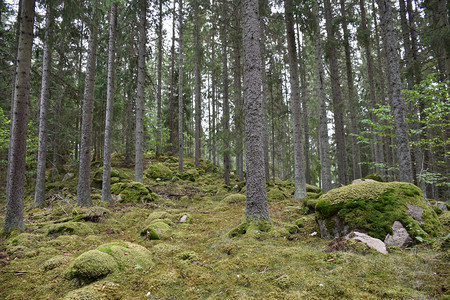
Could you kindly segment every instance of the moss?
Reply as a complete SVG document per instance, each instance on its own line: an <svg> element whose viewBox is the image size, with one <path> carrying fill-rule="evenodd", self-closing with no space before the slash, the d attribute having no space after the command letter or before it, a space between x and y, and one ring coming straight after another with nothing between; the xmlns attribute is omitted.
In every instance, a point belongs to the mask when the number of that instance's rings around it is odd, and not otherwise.
<svg viewBox="0 0 450 300"><path fill-rule="evenodd" d="M60 235L64 234L75 235L84 236L89 235L94 233L94 232L90 226L83 222L64 222L66 223L61 223L49 225L47 230L47 234L50 235Z"/></svg>
<svg viewBox="0 0 450 300"><path fill-rule="evenodd" d="M157 195L153 193L149 187L141 183L137 182L130 182L128 183L116 183L111 186L111 193L116 195L120 195L121 199L119 202L151 202L157 200Z"/></svg>
<svg viewBox="0 0 450 300"><path fill-rule="evenodd" d="M93 186L100 188L101 188L103 179L103 167L100 167L91 175ZM118 170L114 168L111 168L111 173L110 175L111 179L111 183L114 183L120 181L120 174ZM116 182L113 182L112 178L117 178L113 180Z"/></svg>
<svg viewBox="0 0 450 300"><path fill-rule="evenodd" d="M298 227L295 225L287 224L286 226L285 224L285 228L290 234L294 234L298 232Z"/></svg>
<svg viewBox="0 0 450 300"><path fill-rule="evenodd" d="M78 283L82 285L94 281L98 279L106 276L114 271L118 270L118 266L116 262L113 257L105 253L98 250L91 250L84 253L77 257L68 270L66 276L70 279L76 279Z"/></svg>
<svg viewBox="0 0 450 300"><path fill-rule="evenodd" d="M304 226L304 224L303 219L298 219L295 221L295 225L299 228L303 228Z"/></svg>
<svg viewBox="0 0 450 300"><path fill-rule="evenodd" d="M290 287L293 283L289 276L287 274L283 274L281 275L276 277L274 281L274 282L278 287L282 289L286 289Z"/></svg>
<svg viewBox="0 0 450 300"><path fill-rule="evenodd" d="M199 259L198 254L194 251L186 251L179 253L177 256L178 259L185 261L198 261Z"/></svg>
<svg viewBox="0 0 450 300"><path fill-rule="evenodd" d="M182 174L178 174L178 177L183 180L186 180L194 182L197 180L200 175L199 171L196 169L187 169L189 170L185 170Z"/></svg>
<svg viewBox="0 0 450 300"><path fill-rule="evenodd" d="M99 300L104 298L99 291L97 291L94 287L89 285L89 286L74 290L68 293L63 299L64 300Z"/></svg>
<svg viewBox="0 0 450 300"><path fill-rule="evenodd" d="M109 254L114 259L118 266L120 270L126 270L141 269L147 272L154 265L150 251L144 247L136 244L124 242L114 243L110 243L102 245L97 248L98 251Z"/></svg>
<svg viewBox="0 0 450 300"><path fill-rule="evenodd" d="M43 269L46 271L52 270L64 264L68 263L69 259L67 256L57 255L45 261L43 265Z"/></svg>
<svg viewBox="0 0 450 300"><path fill-rule="evenodd" d="M309 193L315 193L317 194L321 192L321 189L319 187L313 186L315 185L306 184L306 191Z"/></svg>
<svg viewBox="0 0 450 300"><path fill-rule="evenodd" d="M260 232L267 232L271 230L272 226L270 222L265 220L255 219L250 218L246 220L228 232L228 235L230 238L240 236L249 233L253 234L251 235L257 234Z"/></svg>
<svg viewBox="0 0 450 300"><path fill-rule="evenodd" d="M156 179L158 178L164 180L169 180L173 177L173 172L165 165L161 163L157 163L149 166L149 167L144 173L144 175L148 178Z"/></svg>
<svg viewBox="0 0 450 300"><path fill-rule="evenodd" d="M287 197L283 191L278 188L274 187L275 188L270 188L267 192L267 198L270 203L270 201L279 200L283 200Z"/></svg>
<svg viewBox="0 0 450 300"><path fill-rule="evenodd" d="M444 228L444 232L450 232L450 211L445 211L438 217L440 222L443 226Z"/></svg>
<svg viewBox="0 0 450 300"><path fill-rule="evenodd" d="M245 204L246 202L246 196L241 194L231 194L227 196L223 199L223 202L225 202L229 204L237 204L235 203Z"/></svg>
<svg viewBox="0 0 450 300"><path fill-rule="evenodd" d="M374 174L370 174L363 178L362 179L364 180L369 179L374 180L378 182L385 182L381 176L377 173L372 173Z"/></svg>
<svg viewBox="0 0 450 300"><path fill-rule="evenodd" d="M23 232L25 233L21 233L16 236L10 238L9 241L8 248L11 247L15 246L28 247L34 247L38 241L39 242L43 237L40 235L34 234Z"/></svg>
<svg viewBox="0 0 450 300"><path fill-rule="evenodd" d="M171 231L171 227L167 224L161 221L157 221L147 226L141 230L140 235L145 237L151 240L158 240L162 238L168 238Z"/></svg>
<svg viewBox="0 0 450 300"><path fill-rule="evenodd" d="M433 209L437 215L440 215L444 212L443 211L440 207L433 205L432 206Z"/></svg>

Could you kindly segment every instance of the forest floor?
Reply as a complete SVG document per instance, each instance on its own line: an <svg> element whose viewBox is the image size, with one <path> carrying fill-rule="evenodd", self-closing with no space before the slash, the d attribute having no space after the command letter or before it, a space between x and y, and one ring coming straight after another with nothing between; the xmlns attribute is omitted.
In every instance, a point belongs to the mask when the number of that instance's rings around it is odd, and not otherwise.
<svg viewBox="0 0 450 300"><path fill-rule="evenodd" d="M320 239L314 216L291 197L293 190L292 183L278 180L268 185L270 212L273 224L271 230L250 232L232 238L228 233L245 219L245 202L244 191L237 192L223 185L223 173L204 161L199 169L194 168L192 161L186 159L185 166L192 176L189 180L164 180L145 178L144 182L159 198L153 202L102 203L99 198L100 190L93 188L94 207L89 208L76 207L76 177L63 183L59 181L49 185L47 208L32 208L32 186L25 202L26 232L15 232L7 238L3 235L0 239L0 299L135 299L376 299L422 299L450 297L449 255L442 245L443 237L428 240L417 246L403 250L397 249L386 255L369 251L327 251L330 240ZM89 284L81 286L67 275L75 259L83 253L110 242L128 242L144 246L151 254L151 267L135 264L124 266ZM120 182L132 181L134 169L125 167L116 157L114 166L120 173ZM160 240L151 240L145 233L147 227L155 222L168 224L157 230ZM177 167L176 158L161 157L159 161L176 173ZM3 224L5 213L5 199L0 199L0 223ZM148 157L146 165L156 164L158 160ZM234 178L231 186L240 183ZM304 226L293 227L296 222ZM446 236L450 232L446 226Z"/></svg>

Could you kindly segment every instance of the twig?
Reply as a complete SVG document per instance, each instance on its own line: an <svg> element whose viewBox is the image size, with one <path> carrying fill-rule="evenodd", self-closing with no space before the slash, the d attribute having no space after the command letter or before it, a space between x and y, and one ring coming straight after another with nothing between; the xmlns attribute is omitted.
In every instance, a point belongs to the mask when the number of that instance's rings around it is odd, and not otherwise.
<svg viewBox="0 0 450 300"><path fill-rule="evenodd" d="M29 273L32 271L12 271L4 270L0 270L0 273Z"/></svg>

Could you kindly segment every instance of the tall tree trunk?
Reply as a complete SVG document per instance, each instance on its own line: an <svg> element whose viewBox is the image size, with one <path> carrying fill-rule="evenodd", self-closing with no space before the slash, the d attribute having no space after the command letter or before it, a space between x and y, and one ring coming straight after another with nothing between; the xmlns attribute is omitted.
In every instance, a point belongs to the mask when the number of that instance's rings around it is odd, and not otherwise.
<svg viewBox="0 0 450 300"><path fill-rule="evenodd" d="M174 94L175 84L174 80L175 74L174 76L175 68L175 37L176 9L175 4L176 6L176 0L173 0L173 10L172 31L172 35L171 58L171 84L170 88L169 109L169 121L168 119L170 133L169 134L169 153L174 156L175 150L175 134L174 115L174 111L175 103Z"/></svg>
<svg viewBox="0 0 450 300"><path fill-rule="evenodd" d="M34 0L22 0L20 7L20 32L18 46L14 87L15 86L11 126L11 134L8 161L6 196L7 203L4 227L5 231L8 232L14 229L25 229L23 217L25 177L26 157L26 138L28 115L30 88L30 80L31 62L33 38L34 12Z"/></svg>
<svg viewBox="0 0 450 300"><path fill-rule="evenodd" d="M211 73L212 89L212 136L211 134L212 142L212 153L213 165L217 165L216 141L216 75L215 71L216 67L215 62L215 26L213 26L212 31L211 53L212 67ZM213 25L215 20L214 13L214 12L211 13L213 13L212 20Z"/></svg>
<svg viewBox="0 0 450 300"><path fill-rule="evenodd" d="M135 181L138 182L143 183L143 172L144 164L143 160L144 146L144 109L145 77L146 73L145 58L146 36L146 0L140 0L139 25L139 38L138 61L137 89L136 112L136 125L135 132L136 130L135 151Z"/></svg>
<svg viewBox="0 0 450 300"><path fill-rule="evenodd" d="M51 66L51 54L52 50L51 39L52 34L51 32L51 28L53 20L52 9L52 3L47 3L46 22L46 28L44 42L43 67L42 74L40 107L39 128L39 141L38 152L37 173L35 194L34 203L34 207L41 207L45 205L45 192L46 170L46 160L48 133L48 111L49 93Z"/></svg>
<svg viewBox="0 0 450 300"><path fill-rule="evenodd" d="M88 59L87 60L85 86L84 92L81 134L80 162L79 169L79 176L77 192L77 204L80 206L92 206L92 201L90 193L90 172L92 136L92 129L93 125L92 122L95 80L96 64L96 58L98 31L96 24L91 27L91 33L89 43Z"/></svg>
<svg viewBox="0 0 450 300"><path fill-rule="evenodd" d="M235 115L235 127L236 133L235 137L236 141L236 172L240 181L244 181L243 168L243 128L244 122L242 94L241 75L241 54L242 36L242 32L240 20L241 16L240 11L240 0L234 0L234 25L235 27L233 39L234 47L234 64L233 68L234 72L234 78L233 82L234 86Z"/></svg>
<svg viewBox="0 0 450 300"><path fill-rule="evenodd" d="M316 89L319 111L319 154L321 166L321 178L322 188L325 193L332 189L331 178L330 146L329 143L328 128L327 115L326 98L324 88L324 74L321 39L319 20L318 6L316 3L313 8L316 21L314 37L315 43L315 56L316 78Z"/></svg>
<svg viewBox="0 0 450 300"><path fill-rule="evenodd" d="M260 32L258 16L258 0L244 0L243 9L243 35L244 57L244 87L246 142L246 156L247 186L246 193L247 197L246 206L246 215L248 219L260 219L270 221L267 198L266 189L265 164L264 160L262 115L261 108L262 103L261 86L261 64L259 39Z"/></svg>
<svg viewBox="0 0 450 300"><path fill-rule="evenodd" d="M228 73L228 66L227 51L228 45L227 28L226 23L227 25L228 15L227 0L222 0L222 13L223 19L221 35L222 43L222 64L223 72L222 70L223 82L223 145L224 181L227 186L230 184L230 170L231 166L230 151L229 140L230 136L229 129L229 118L230 114L229 110Z"/></svg>
<svg viewBox="0 0 450 300"><path fill-rule="evenodd" d="M131 89L131 85L127 91L127 95L126 122L126 126L125 131L126 129L125 144L125 161L128 166L132 163L133 139L133 114L133 109L134 103Z"/></svg>
<svg viewBox="0 0 450 300"><path fill-rule="evenodd" d="M184 153L183 132L183 111L184 107L183 102L183 48L182 50L183 42L183 37L182 33L183 25L183 7L182 9L183 0L179 0L179 78L178 101L178 143L179 165L179 172L183 174L183 157Z"/></svg>
<svg viewBox="0 0 450 300"><path fill-rule="evenodd" d="M115 63L115 49L116 35L117 13L117 3L115 2L111 5L110 16L109 40L108 55L108 68L107 89L106 120L105 129L104 146L103 169L102 192L102 201L112 202L111 189L111 164L112 142L113 120L114 89Z"/></svg>
<svg viewBox="0 0 450 300"><path fill-rule="evenodd" d="M261 41L260 39L261 57L261 69L262 91L263 91L262 98L262 113L263 121L262 119L263 131L264 157L266 182L270 182L269 163L269 148L268 141L267 118L268 113L267 106L267 91L266 66L266 47L264 27L265 26L264 22L262 18L260 18L260 28L261 34L260 32Z"/></svg>
<svg viewBox="0 0 450 300"><path fill-rule="evenodd" d="M302 120L300 102L298 66L296 48L294 26L293 7L292 0L284 0L285 8L285 13L288 50L290 77L291 98L293 117L293 128L294 150L294 173L295 189L294 198L299 200L306 197L305 159L304 154L304 149L302 131Z"/></svg>
<svg viewBox="0 0 450 300"><path fill-rule="evenodd" d="M390 0L378 0L379 2L381 20L381 24L385 38L387 50L387 55L389 62L389 69L390 79L389 84L392 88L392 104L394 111L395 130L398 148L398 157L400 176L400 180L406 182L413 182L412 174L411 159L408 135L404 109L404 100L402 92L402 87L399 66L399 62L396 44L396 38L393 21L392 8Z"/></svg>
<svg viewBox="0 0 450 300"><path fill-rule="evenodd" d="M156 155L158 158L161 154L162 138L161 139L162 133L161 134L162 126L162 119L161 104L162 82L162 67L163 37L162 33L163 21L163 14L162 1L164 0L159 0L159 12L158 35L158 54L157 77L158 75L157 82L158 85L157 90L157 125L156 136Z"/></svg>
<svg viewBox="0 0 450 300"><path fill-rule="evenodd" d="M200 47L201 47L199 39L199 18L198 14L199 6L199 2L200 1L196 0L194 4L194 56L195 90L195 166L198 167L200 166L201 152L202 148L201 137L202 129L201 122L202 118L201 115L201 87L200 60Z"/></svg>
<svg viewBox="0 0 450 300"><path fill-rule="evenodd" d="M55 181L59 173L60 167L59 150L59 146L61 135L60 133L61 129L61 125L62 105L62 101L64 93L63 90L63 85L59 84L57 91L57 98L55 106L54 116L55 120L55 124L53 130L54 131L53 136L52 144L53 152L52 160L51 181ZM64 53L64 46L59 53L58 72L58 78L61 82L63 77Z"/></svg>
<svg viewBox="0 0 450 300"><path fill-rule="evenodd" d="M342 92L340 86L338 60L337 50L338 46L335 35L336 28L333 24L332 12L330 0L324 0L325 17L327 34L327 45L326 49L330 67L330 73L332 90L333 108L335 123L335 129L336 151L338 167L338 179L340 184L344 185L348 184L347 160L345 135L344 126L344 117L345 105L342 96Z"/></svg>

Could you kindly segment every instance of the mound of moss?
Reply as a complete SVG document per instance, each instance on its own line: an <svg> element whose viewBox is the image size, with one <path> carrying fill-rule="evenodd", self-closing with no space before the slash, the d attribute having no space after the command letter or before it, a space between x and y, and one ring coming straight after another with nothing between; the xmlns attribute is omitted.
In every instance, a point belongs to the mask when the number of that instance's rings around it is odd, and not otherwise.
<svg viewBox="0 0 450 300"><path fill-rule="evenodd" d="M89 235L94 233L91 227L87 224L83 222L66 222L62 223L52 224L47 227L47 234L50 235L60 235L64 234L73 235L84 236Z"/></svg>
<svg viewBox="0 0 450 300"><path fill-rule="evenodd" d="M241 194L231 194L227 196L223 199L223 202L230 204L241 203L241 204L245 204L246 200L246 196Z"/></svg>
<svg viewBox="0 0 450 300"><path fill-rule="evenodd" d="M249 234L254 235L259 233L260 232L267 232L272 229L272 224L268 221L263 220L259 220L247 219L236 227L229 231L228 236L232 238L235 237L241 236L245 234Z"/></svg>
<svg viewBox="0 0 450 300"><path fill-rule="evenodd" d="M191 169L185 170L183 173L179 174L178 175L179 178L183 180L186 180L194 182L197 180L200 175L199 171L197 169L193 168Z"/></svg>
<svg viewBox="0 0 450 300"><path fill-rule="evenodd" d="M157 240L167 238L169 234L171 231L171 226L161 220L154 220L156 221L141 230L140 235L145 237L148 239L153 240Z"/></svg>
<svg viewBox="0 0 450 300"><path fill-rule="evenodd" d="M118 265L112 256L108 254L98 250L90 250L78 256L75 260L71 265L66 273L66 277L70 279L74 279L77 285L81 285L89 283L101 278L102 278L115 271L118 270Z"/></svg>
<svg viewBox="0 0 450 300"><path fill-rule="evenodd" d="M364 180L362 181L369 179L374 180L378 182L385 182L381 176L377 173L373 173L368 175L361 179Z"/></svg>
<svg viewBox="0 0 450 300"><path fill-rule="evenodd" d="M387 235L392 233L392 226L395 221L400 221L413 239L420 240L428 236L437 236L442 227L436 214L426 203L421 190L413 184L401 182L384 183L380 182L364 182L359 184L354 184L334 189L320 197L315 207L317 220L319 224L322 237L335 237L344 235L354 229L363 230L373 237L384 240Z"/></svg>
<svg viewBox="0 0 450 300"><path fill-rule="evenodd" d="M173 177L173 173L167 166L162 163L157 163L149 166L149 167L144 173L144 175L148 178L156 179L169 180Z"/></svg>
<svg viewBox="0 0 450 300"><path fill-rule="evenodd" d="M315 185L306 184L306 189L307 193L316 193L316 194L321 192L321 189L319 187L313 186Z"/></svg>
<svg viewBox="0 0 450 300"><path fill-rule="evenodd" d="M92 286L90 285L85 287L74 290L68 293L63 299L64 300L97 300L104 299L104 298L100 292Z"/></svg>
<svg viewBox="0 0 450 300"><path fill-rule="evenodd" d="M269 202L276 200L280 201L281 200L288 198L288 197L282 190L277 187L271 187L267 192L267 198Z"/></svg>
<svg viewBox="0 0 450 300"><path fill-rule="evenodd" d="M103 178L103 167L99 167L92 175L92 181L93 183L101 186ZM111 173L110 175L111 179L111 183L115 183L120 181L120 174L118 170L114 168L111 168Z"/></svg>
<svg viewBox="0 0 450 300"><path fill-rule="evenodd" d="M147 271L155 265L152 260L152 256L149 250L142 246L135 244L127 242L116 242L114 243L109 243L99 246L96 250L107 254L111 256L117 264L120 270L133 270L135 269L140 270Z"/></svg>
<svg viewBox="0 0 450 300"><path fill-rule="evenodd" d="M44 270L47 271L52 270L68 262L69 260L70 259L66 256L61 255L57 255L53 257L44 262L43 267Z"/></svg>
<svg viewBox="0 0 450 300"><path fill-rule="evenodd" d="M137 182L130 182L126 183L120 182L122 183L116 183L111 186L111 193L115 195L120 195L119 202L151 202L157 200L157 195L153 193L149 187L141 183Z"/></svg>

